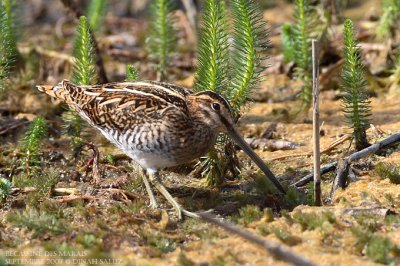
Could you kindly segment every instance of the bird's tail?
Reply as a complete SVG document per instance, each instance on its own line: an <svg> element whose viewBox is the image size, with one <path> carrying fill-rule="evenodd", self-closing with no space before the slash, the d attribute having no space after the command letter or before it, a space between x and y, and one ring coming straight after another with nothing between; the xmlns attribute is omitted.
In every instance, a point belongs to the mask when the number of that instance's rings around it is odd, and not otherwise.
<svg viewBox="0 0 400 266"><path fill-rule="evenodd" d="M69 104L70 102L71 104L72 100L70 96L70 88L68 88L72 85L73 87L73 84L67 80L63 80L63 81L56 85L57 86L45 85L38 85L36 86L38 90L47 94L51 96L59 99Z"/></svg>

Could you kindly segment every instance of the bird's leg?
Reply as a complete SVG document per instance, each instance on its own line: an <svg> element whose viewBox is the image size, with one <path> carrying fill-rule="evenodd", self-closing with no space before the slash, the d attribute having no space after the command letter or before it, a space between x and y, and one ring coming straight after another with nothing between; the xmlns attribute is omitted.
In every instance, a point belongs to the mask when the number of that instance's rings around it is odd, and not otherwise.
<svg viewBox="0 0 400 266"><path fill-rule="evenodd" d="M149 181L147 177L147 173L142 169L140 174L141 174L142 179L149 197L150 201L150 207L155 209L158 206L153 192Z"/></svg>
<svg viewBox="0 0 400 266"><path fill-rule="evenodd" d="M178 219L181 220L182 218L182 214L186 215L186 216L195 218L199 218L199 217L196 213L190 212L182 208L179 204L172 196L161 182L157 171L148 171L150 180L157 189L167 200L173 207L176 211L178 216Z"/></svg>

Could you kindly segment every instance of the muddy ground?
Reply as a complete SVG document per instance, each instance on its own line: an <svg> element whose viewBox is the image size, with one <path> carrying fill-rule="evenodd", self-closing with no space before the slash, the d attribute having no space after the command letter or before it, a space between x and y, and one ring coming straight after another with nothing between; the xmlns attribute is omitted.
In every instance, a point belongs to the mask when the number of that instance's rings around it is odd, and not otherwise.
<svg viewBox="0 0 400 266"><path fill-rule="evenodd" d="M193 218L177 221L170 207L161 196L156 197L161 206L157 211L148 207L149 202L137 166L122 156L114 156L120 152L94 131L88 129L88 142L93 142L100 150L101 185L93 185L92 167L86 165L93 152L85 147L80 158L74 158L69 137L61 133L63 106L36 91L33 87L38 84L54 84L70 76L71 68L70 56L75 22L57 0L47 7L39 1L32 1L22 10L26 21L20 38L19 49L28 62L24 70L13 79L13 85L0 102L0 176L15 182L12 192L0 205L0 265L94 265L282 265L286 264L257 246L214 226ZM395 265L400 264L400 189L379 170L379 165L400 166L400 147L398 143L377 155L372 155L353 164L354 177L346 189L336 191L334 198L330 197L334 172L323 175L322 190L324 207L312 207L312 183L290 190L287 196L280 196L269 183L262 182L262 175L244 153L238 152L242 170L238 177L229 176L220 187L208 187L204 180L191 174L194 164L164 171L162 177L168 189L186 209L193 211L214 209L214 213L247 229L259 236L286 246L319 265L375 265L381 263ZM271 124L276 126L270 141L286 140L296 145L294 149L269 150L261 145L256 151L266 161L273 171L287 187L312 171L312 158L308 155L312 150L312 129L311 112L303 112L293 118L292 113L300 106L293 96L299 89L299 82L292 79L290 67L283 63L281 59L279 25L291 20L292 6L283 0L278 2L263 13L271 26L270 68L263 73L265 79L253 95L253 101L244 110L239 126L243 135L249 139L258 139ZM130 63L136 66L144 79L155 79L155 72L143 48L146 19L117 16L110 11L105 18L106 28L97 33L110 79L116 81L124 79L126 64ZM389 88L390 75L378 71L369 83L372 111L372 128L367 131L369 143L374 143L400 130L399 85ZM338 58L322 66L321 93L322 149L351 133L341 113L340 90L338 86ZM49 128L48 135L43 143L40 169L35 176L30 176L20 167L21 151L19 142L30 122L39 115L45 116ZM191 32L183 27L187 22L182 16L180 43L183 52L174 57L168 81L188 87L192 86L195 67L194 52L190 50ZM379 0L355 1L342 14L354 19L364 44L374 44L372 33L381 10ZM390 52L383 53L364 45L363 52L368 69L390 68ZM349 138L322 155L322 165L336 161L354 152L354 146ZM340 35L340 23L333 31L332 36ZM123 9L117 5L112 10L117 13Z"/></svg>

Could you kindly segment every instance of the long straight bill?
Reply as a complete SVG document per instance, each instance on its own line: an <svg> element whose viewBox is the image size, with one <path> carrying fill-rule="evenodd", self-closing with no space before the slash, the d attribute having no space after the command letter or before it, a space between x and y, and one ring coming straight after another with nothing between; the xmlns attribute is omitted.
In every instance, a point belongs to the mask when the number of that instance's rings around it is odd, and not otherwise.
<svg viewBox="0 0 400 266"><path fill-rule="evenodd" d="M279 182L275 176L264 162L253 150L245 141L234 126L227 126L228 130L228 133L230 136L236 143L252 160L263 172L270 180L275 185L278 190L284 194L286 193L280 182Z"/></svg>

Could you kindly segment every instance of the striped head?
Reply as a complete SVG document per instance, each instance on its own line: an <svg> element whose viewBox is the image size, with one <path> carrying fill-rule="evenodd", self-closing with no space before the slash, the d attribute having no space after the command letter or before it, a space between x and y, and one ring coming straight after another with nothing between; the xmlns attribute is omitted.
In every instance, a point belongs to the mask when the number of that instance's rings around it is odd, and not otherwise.
<svg viewBox="0 0 400 266"><path fill-rule="evenodd" d="M234 124L232 114L233 114L232 109L230 105L226 99L222 96L214 92L210 91L203 91L198 93L191 95L189 97L191 103L195 108L194 112L195 116L199 117L203 123L204 123L212 129L221 132L228 133L229 129Z"/></svg>
<svg viewBox="0 0 400 266"><path fill-rule="evenodd" d="M210 128L219 132L226 133L260 168L282 193L286 193L280 182L275 177L268 167L263 161L252 149L243 138L240 134L234 122L233 117L232 109L227 101L220 95L211 91L205 91L189 96L191 103L194 107L194 115L201 119L203 123L207 124Z"/></svg>

